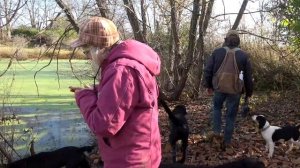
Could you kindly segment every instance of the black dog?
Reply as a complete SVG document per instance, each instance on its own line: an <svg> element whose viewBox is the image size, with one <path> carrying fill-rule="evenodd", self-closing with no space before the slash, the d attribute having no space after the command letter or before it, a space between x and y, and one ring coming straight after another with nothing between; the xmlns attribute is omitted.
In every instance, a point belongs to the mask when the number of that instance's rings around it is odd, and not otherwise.
<svg viewBox="0 0 300 168"><path fill-rule="evenodd" d="M162 163L159 168L265 168L265 166L263 162L257 159L253 158L243 158L245 159L241 159L233 161L219 165L215 166L211 166L197 165L190 165L174 164L170 164Z"/></svg>
<svg viewBox="0 0 300 168"><path fill-rule="evenodd" d="M90 168L90 166L88 162L84 153L85 152L90 152L92 151L94 147L92 146L81 147L67 146L69 147L65 147L49 152L42 152L32 156L13 162L8 165L8 168L60 168L64 166L66 167L64 168Z"/></svg>
<svg viewBox="0 0 300 168"><path fill-rule="evenodd" d="M245 159L241 159L237 160L222 164L223 165L220 165L212 167L213 168L265 168L265 166L263 162L257 159L253 158L243 158Z"/></svg>
<svg viewBox="0 0 300 168"><path fill-rule="evenodd" d="M160 102L164 108L167 113L169 117L171 128L170 130L169 141L172 148L172 159L175 164L176 160L176 142L179 140L183 141L182 142L181 150L182 154L182 157L179 163L183 163L185 162L187 149L188 143L189 129L187 121L185 117L186 113L187 115L186 109L184 105L177 105L172 112L170 108L169 108L167 104L163 99L159 99Z"/></svg>

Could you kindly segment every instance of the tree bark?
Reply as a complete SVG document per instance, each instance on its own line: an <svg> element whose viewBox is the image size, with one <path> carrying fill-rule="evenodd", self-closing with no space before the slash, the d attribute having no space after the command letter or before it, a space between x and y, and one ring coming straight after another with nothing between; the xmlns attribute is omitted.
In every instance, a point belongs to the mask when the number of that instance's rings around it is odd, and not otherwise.
<svg viewBox="0 0 300 168"><path fill-rule="evenodd" d="M147 23L146 16L145 1L143 0L141 0L141 10L142 24L143 32L142 30L143 37L146 37L147 35Z"/></svg>
<svg viewBox="0 0 300 168"><path fill-rule="evenodd" d="M136 13L134 9L133 4L131 0L123 0L126 10L127 15L130 22L131 26L132 27L135 39L141 42L146 43L146 40L142 33L142 30L140 28L139 21L136 15Z"/></svg>
<svg viewBox="0 0 300 168"><path fill-rule="evenodd" d="M173 82L175 85L176 88L179 82L179 77L178 68L181 60L180 47L180 42L178 30L177 9L176 11L175 1L174 0L170 0L171 14L171 29L172 37L174 45L174 57L173 72L173 76L174 80Z"/></svg>
<svg viewBox="0 0 300 168"><path fill-rule="evenodd" d="M11 163L12 161L11 157L8 153L4 148L5 147L0 146L0 152L8 161L8 163ZM1 145L1 144L0 143L0 145Z"/></svg>
<svg viewBox="0 0 300 168"><path fill-rule="evenodd" d="M106 0L96 0L96 3L99 9L100 13L102 17L107 18L108 16L107 11L107 7Z"/></svg>
<svg viewBox="0 0 300 168"><path fill-rule="evenodd" d="M197 49L197 56L198 64L196 72L195 84L194 86L196 90L195 95L193 96L198 97L199 95L202 78L204 66L204 62L205 58L204 59L205 52L204 39L206 35L207 30L210 18L211 18L212 10L214 4L214 0L209 1L208 4L203 0L202 3L202 12L200 13L205 13L205 15L202 15L199 24L199 38L198 38L196 47Z"/></svg>
<svg viewBox="0 0 300 168"><path fill-rule="evenodd" d="M66 15L69 21L77 33L79 33L79 28L78 24L77 24L75 19L71 12L71 9L61 0L55 0L58 5L59 5Z"/></svg>
<svg viewBox="0 0 300 168"><path fill-rule="evenodd" d="M168 35L169 39L168 40L168 56L165 60L165 70L167 74L168 78L164 86L164 87L168 89L168 90L174 87L174 79L173 82L172 79L173 75L174 76L172 67L175 65L173 65L174 55L174 49L172 31L170 27L168 29L169 34ZM170 83L173 85L171 87ZM172 81L172 82L171 82L169 81Z"/></svg>
<svg viewBox="0 0 300 168"><path fill-rule="evenodd" d="M191 18L189 36L189 40L187 54L185 62L186 64L183 70L182 75L177 87L176 88L172 97L174 100L178 100L184 88L188 77L188 73L193 63L194 58L196 37L197 28L197 24L199 16L200 4L200 0L194 0L193 5L192 17Z"/></svg>
<svg viewBox="0 0 300 168"><path fill-rule="evenodd" d="M7 31L7 38L10 39L11 39L11 24L12 20L16 17L17 13L23 6L27 4L27 0L25 0L23 4L22 3L23 1L21 0L17 1L17 4L12 4L12 2L7 0L3 0L3 8L4 14L3 18L5 18L5 24L1 24L1 26L0 28L2 32L2 28L5 27ZM3 33L2 36L1 38L3 38Z"/></svg>
<svg viewBox="0 0 300 168"><path fill-rule="evenodd" d="M236 30L240 22L246 8L248 1L249 0L244 0L242 4L238 14L234 23L231 29L234 30Z"/></svg>
<svg viewBox="0 0 300 168"><path fill-rule="evenodd" d="M25 5L27 6L28 14L29 12L29 17L32 29L33 28L37 28L36 17L36 12L39 12L35 10L36 2L35 0L31 0L30 3L30 4Z"/></svg>

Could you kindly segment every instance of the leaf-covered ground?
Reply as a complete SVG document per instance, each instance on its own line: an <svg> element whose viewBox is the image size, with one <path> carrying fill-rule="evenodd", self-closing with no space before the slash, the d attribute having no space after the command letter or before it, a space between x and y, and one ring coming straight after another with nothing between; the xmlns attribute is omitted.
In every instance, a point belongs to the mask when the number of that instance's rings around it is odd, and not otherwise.
<svg viewBox="0 0 300 168"><path fill-rule="evenodd" d="M171 108L178 104L183 104L187 106L188 116L187 116L191 133L189 138L188 157L186 163L188 165L216 165L239 158L252 157L260 159L269 168L287 168L300 167L300 149L296 146L289 154L285 154L285 152L288 148L288 143L280 143L276 144L274 155L269 160L265 151L265 142L259 132L255 123L248 117L243 119L238 112L235 130L232 142L233 148L229 149L224 152L220 150L219 144L216 142L212 142L208 135L211 131L211 124L210 120L211 116L211 97L204 97L196 101L169 102ZM272 125L282 126L288 124L300 124L300 96L299 92L286 92L282 93L255 94L250 100L251 114L263 114ZM171 163L171 151L169 143L168 145L169 125L167 116L162 107L160 109L160 125L162 136L163 160L161 161Z"/></svg>

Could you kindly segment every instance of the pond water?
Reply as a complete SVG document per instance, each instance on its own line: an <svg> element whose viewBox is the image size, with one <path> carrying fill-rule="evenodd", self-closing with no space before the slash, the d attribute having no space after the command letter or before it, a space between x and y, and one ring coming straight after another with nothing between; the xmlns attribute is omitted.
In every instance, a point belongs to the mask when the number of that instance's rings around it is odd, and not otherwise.
<svg viewBox="0 0 300 168"><path fill-rule="evenodd" d="M18 108L13 110L20 122L19 124L13 125L0 126L0 131L8 138L10 134L14 134L14 147L21 157L22 156L29 155L29 144L30 140L34 139L34 149L36 153L44 151L48 151L52 150L66 146L83 146L90 145L94 142L94 138L92 134L89 130L85 122L83 121L82 116L79 111L62 112L58 111L49 111L41 110L33 108Z"/></svg>

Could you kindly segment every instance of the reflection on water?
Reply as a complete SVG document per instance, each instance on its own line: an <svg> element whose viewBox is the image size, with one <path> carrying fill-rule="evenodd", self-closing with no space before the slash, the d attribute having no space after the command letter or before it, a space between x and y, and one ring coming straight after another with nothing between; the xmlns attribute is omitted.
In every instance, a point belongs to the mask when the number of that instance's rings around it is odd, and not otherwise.
<svg viewBox="0 0 300 168"><path fill-rule="evenodd" d="M93 137L88 128L86 124L83 120L81 115L79 111L68 112L48 111L41 110L29 108L22 108L14 111L20 120L20 124L12 126L0 126L1 132L7 135L14 133L15 136L14 141L14 146L18 153L22 156L29 154L29 143L33 138L35 142L34 145L35 152L38 153L42 151L47 151L59 148L66 146L81 146L90 145L93 141Z"/></svg>

